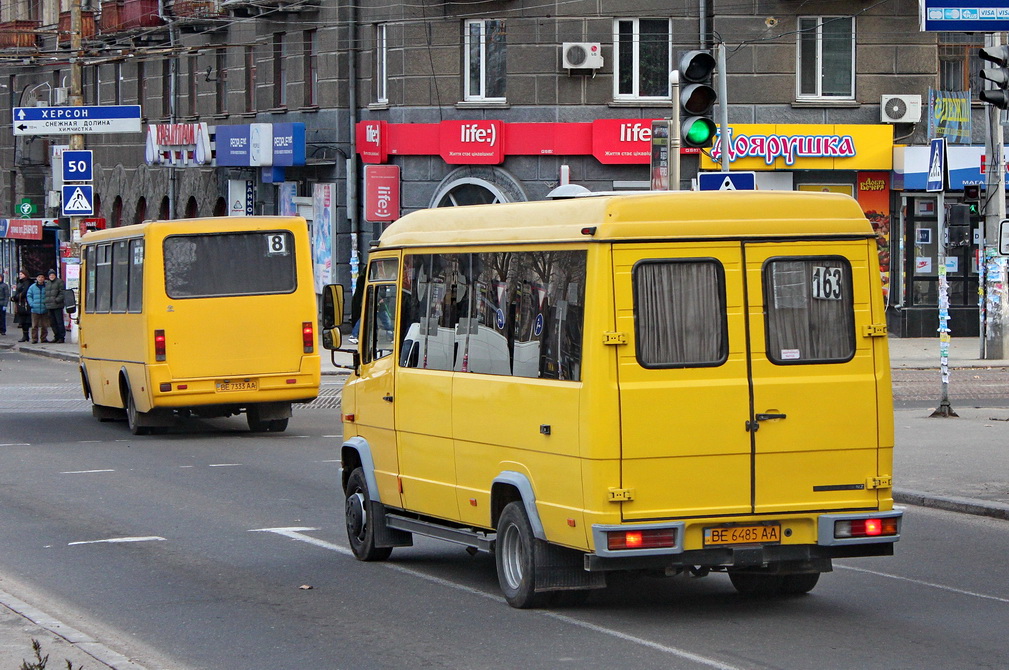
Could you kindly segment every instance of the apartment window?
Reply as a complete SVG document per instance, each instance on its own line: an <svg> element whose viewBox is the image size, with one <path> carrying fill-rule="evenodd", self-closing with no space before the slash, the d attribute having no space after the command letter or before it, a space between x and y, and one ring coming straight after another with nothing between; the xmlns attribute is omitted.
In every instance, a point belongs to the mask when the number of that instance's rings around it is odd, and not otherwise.
<svg viewBox="0 0 1009 670"><path fill-rule="evenodd" d="M216 65L215 88L215 112L219 115L227 114L227 100L228 96L227 79L227 53L225 49L217 49L215 56Z"/></svg>
<svg viewBox="0 0 1009 670"><path fill-rule="evenodd" d="M649 100L670 100L669 74L672 69L671 32L671 22L667 19L642 19L619 19L615 21L614 30L615 56L614 99Z"/></svg>
<svg viewBox="0 0 1009 670"><path fill-rule="evenodd" d="M172 78L173 58L168 58L162 61L161 91L162 117L169 118L173 115L172 102Z"/></svg>
<svg viewBox="0 0 1009 670"><path fill-rule="evenodd" d="M84 74L84 103L88 105L99 105L100 77L100 66L94 65L85 69Z"/></svg>
<svg viewBox="0 0 1009 670"><path fill-rule="evenodd" d="M273 38L273 106L276 108L286 107L287 103L286 93L287 83L287 76L285 64L284 43L284 33L274 33Z"/></svg>
<svg viewBox="0 0 1009 670"><path fill-rule="evenodd" d="M115 105L121 105L123 100L122 89L123 74L121 61L114 64L113 81L113 101Z"/></svg>
<svg viewBox="0 0 1009 670"><path fill-rule="evenodd" d="M250 46L246 46L244 55L245 65L245 111L248 113L256 111L256 89L257 73L254 47Z"/></svg>
<svg viewBox="0 0 1009 670"><path fill-rule="evenodd" d="M506 69L506 41L505 22L501 20L470 20L466 22L465 75L465 87L464 96L466 101L503 101L505 97Z"/></svg>
<svg viewBox="0 0 1009 670"><path fill-rule="evenodd" d="M984 66L978 55L978 49L984 46L984 33L959 33L941 32L939 36L939 90L948 91L956 91L979 90L983 88L977 74Z"/></svg>
<svg viewBox="0 0 1009 670"><path fill-rule="evenodd" d="M146 63L142 61L137 63L137 77L136 88L137 102L141 107L141 116L147 118L146 100L147 96L147 82Z"/></svg>
<svg viewBox="0 0 1009 670"><path fill-rule="evenodd" d="M854 99L854 17L818 17L800 17L798 27L798 98L835 98Z"/></svg>
<svg viewBox="0 0 1009 670"><path fill-rule="evenodd" d="M379 24L375 26L375 43L373 79L374 83L374 98L375 102L384 104L388 103L388 66L387 43L387 24Z"/></svg>
<svg viewBox="0 0 1009 670"><path fill-rule="evenodd" d="M317 106L318 102L317 96L319 75L318 68L317 30L307 30L303 32L304 56L304 106L309 107Z"/></svg>

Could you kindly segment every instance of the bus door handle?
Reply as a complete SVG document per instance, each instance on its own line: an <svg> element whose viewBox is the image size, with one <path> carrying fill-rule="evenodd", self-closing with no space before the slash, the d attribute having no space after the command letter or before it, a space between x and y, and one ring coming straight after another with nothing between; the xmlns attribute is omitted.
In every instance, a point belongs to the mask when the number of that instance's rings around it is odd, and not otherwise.
<svg viewBox="0 0 1009 670"><path fill-rule="evenodd" d="M787 415L783 413L756 413L754 421L747 421L745 425L746 431L751 432L756 432L759 428L759 422L776 419L783 419L787 418Z"/></svg>
<svg viewBox="0 0 1009 670"><path fill-rule="evenodd" d="M393 402L394 398L392 395L384 395L382 399L388 402Z"/></svg>

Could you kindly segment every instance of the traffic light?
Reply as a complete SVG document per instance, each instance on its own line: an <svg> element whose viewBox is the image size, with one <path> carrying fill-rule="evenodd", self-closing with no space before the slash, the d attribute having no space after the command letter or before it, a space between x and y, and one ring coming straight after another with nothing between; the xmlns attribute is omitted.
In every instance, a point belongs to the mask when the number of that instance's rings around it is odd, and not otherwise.
<svg viewBox="0 0 1009 670"><path fill-rule="evenodd" d="M711 117L711 112L717 96L710 83L711 78L716 62L710 51L694 50L683 54L680 61L679 73L686 84L681 87L679 104L681 109L680 134L682 145L688 147L711 147L717 127Z"/></svg>
<svg viewBox="0 0 1009 670"><path fill-rule="evenodd" d="M963 203L969 207L971 215L974 216L979 215L980 195L980 185L976 184L965 184L964 187Z"/></svg>
<svg viewBox="0 0 1009 670"><path fill-rule="evenodd" d="M1002 46L984 47L978 50L981 59L994 63L999 67L995 68L985 68L980 71L980 77L984 80L991 82L995 85L995 89L981 89L980 94L980 100L1003 110L1009 108L1009 71L1006 66L1009 62L1009 46Z"/></svg>

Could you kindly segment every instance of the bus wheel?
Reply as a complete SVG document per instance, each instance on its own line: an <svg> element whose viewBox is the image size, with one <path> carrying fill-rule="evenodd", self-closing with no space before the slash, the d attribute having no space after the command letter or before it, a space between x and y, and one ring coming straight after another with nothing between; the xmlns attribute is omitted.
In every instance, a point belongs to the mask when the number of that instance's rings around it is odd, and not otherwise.
<svg viewBox="0 0 1009 670"><path fill-rule="evenodd" d="M791 574L783 576L780 592L784 595L800 595L805 594L812 590L816 585L821 573L816 572L810 573Z"/></svg>
<svg viewBox="0 0 1009 670"><path fill-rule="evenodd" d="M265 432L271 428L271 420L265 420L260 417L260 412L258 407L252 404L246 411L247 420L249 429L252 432Z"/></svg>
<svg viewBox="0 0 1009 670"><path fill-rule="evenodd" d="M269 431L274 432L283 432L287 429L289 420L287 417L282 419L274 419L269 422Z"/></svg>
<svg viewBox="0 0 1009 670"><path fill-rule="evenodd" d="M392 553L392 547L376 547L374 539L374 524L369 521L369 516L372 512L366 479L363 470L359 467L352 472L348 480L345 491L345 504L346 526L350 546L356 558L362 561L381 561L387 559Z"/></svg>
<svg viewBox="0 0 1009 670"><path fill-rule="evenodd" d="M742 595L761 598L770 597L781 593L784 577L777 574L766 574L730 571L729 576L731 582L735 589Z"/></svg>
<svg viewBox="0 0 1009 670"><path fill-rule="evenodd" d="M141 413L137 408L131 392L128 392L126 400L127 404L126 411L128 424L130 431L133 435L146 435L150 433L150 428L140 425L140 417Z"/></svg>
<svg viewBox="0 0 1009 670"><path fill-rule="evenodd" d="M495 555L498 579L501 590L510 606L522 609L538 607L544 603L548 594L535 592L535 539L522 501L516 501L508 504L503 510L498 522Z"/></svg>

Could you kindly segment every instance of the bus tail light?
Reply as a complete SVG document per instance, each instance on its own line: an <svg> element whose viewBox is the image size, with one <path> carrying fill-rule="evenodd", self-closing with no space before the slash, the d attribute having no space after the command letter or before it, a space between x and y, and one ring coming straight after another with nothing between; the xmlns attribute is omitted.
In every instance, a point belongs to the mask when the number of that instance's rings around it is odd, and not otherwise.
<svg viewBox="0 0 1009 670"><path fill-rule="evenodd" d="M841 520L835 522L834 531L835 538L860 538L894 536L898 535L898 520L895 516L886 518L876 518Z"/></svg>
<svg viewBox="0 0 1009 670"><path fill-rule="evenodd" d="M154 343L155 357L156 361L161 362L166 361L166 338L164 330L154 330Z"/></svg>
<svg viewBox="0 0 1009 670"><path fill-rule="evenodd" d="M302 327L303 345L304 353L312 353L314 350L314 326L312 322L303 322Z"/></svg>
<svg viewBox="0 0 1009 670"><path fill-rule="evenodd" d="M661 529L652 529L611 531L607 532L607 549L612 550L625 550L659 548L670 548L676 546L676 530L672 528L665 528Z"/></svg>

